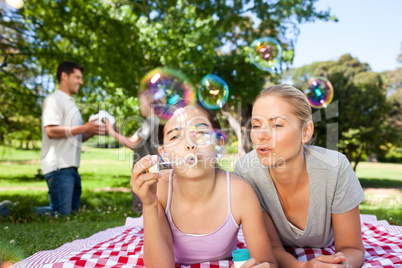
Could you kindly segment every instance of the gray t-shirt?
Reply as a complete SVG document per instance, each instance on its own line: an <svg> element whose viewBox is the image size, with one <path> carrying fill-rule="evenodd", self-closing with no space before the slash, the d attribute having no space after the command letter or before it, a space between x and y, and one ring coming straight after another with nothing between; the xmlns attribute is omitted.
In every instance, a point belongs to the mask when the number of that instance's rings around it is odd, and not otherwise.
<svg viewBox="0 0 402 268"><path fill-rule="evenodd" d="M154 155L158 154L159 141L158 140L158 134L159 118L155 116L148 118L144 121L140 127L134 134L141 138L141 141L135 146L134 151L134 164L143 157L149 154Z"/></svg>
<svg viewBox="0 0 402 268"><path fill-rule="evenodd" d="M304 151L309 178L310 194L308 217L304 234L300 236L294 233L291 229L284 213L273 182L267 167L262 166L259 161L255 149L236 162L234 173L250 182L256 192L263 210L269 213L275 225L280 238L284 246L325 248L333 244L334 239L331 218L331 214L340 214L350 211L362 202L364 198L364 194L360 183L349 162L345 156L338 152L314 146L304 146Z"/></svg>

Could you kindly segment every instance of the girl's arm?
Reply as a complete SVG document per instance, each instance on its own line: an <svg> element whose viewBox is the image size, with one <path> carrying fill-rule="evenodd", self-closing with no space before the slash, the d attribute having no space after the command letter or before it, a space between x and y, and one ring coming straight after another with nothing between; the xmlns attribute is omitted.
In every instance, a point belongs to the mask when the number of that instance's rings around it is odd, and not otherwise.
<svg viewBox="0 0 402 268"><path fill-rule="evenodd" d="M138 136L134 134L132 137L127 137L123 135L122 135L117 131L115 130L114 126L111 125L109 120L106 118L104 118L105 124L109 134L111 136L117 141L122 144L131 149L134 150L135 147L142 139Z"/></svg>
<svg viewBox="0 0 402 268"><path fill-rule="evenodd" d="M164 214L164 210L161 204L159 204L157 193L157 185L160 175L155 173L150 173L142 174L142 172L153 165L154 163L149 155L137 161L133 169L133 170L130 184L134 192L141 200L143 204L144 237L144 262L147 268L159 268L161 267L174 268L175 264L171 232Z"/></svg>
<svg viewBox="0 0 402 268"><path fill-rule="evenodd" d="M240 216L240 220L246 243L250 253L251 257L261 263L264 262L268 262L271 267L277 267L277 263L274 256L269 238L264 225L263 217L259 201L251 185L245 180L239 178L232 180L232 195L233 204L232 208L236 215Z"/></svg>
<svg viewBox="0 0 402 268"><path fill-rule="evenodd" d="M345 213L339 214L332 214L332 219L334 236L334 240L335 248L336 252L341 252L346 258L345 262L353 267L361 267L364 261L365 249L362 241L361 232L361 228L359 206Z"/></svg>
<svg viewBox="0 0 402 268"><path fill-rule="evenodd" d="M173 249L172 238L171 232L162 206L159 203L157 207L148 207L143 206L144 234L144 263L147 268L151 268L153 267L158 268L162 267L173 268L175 267L175 262Z"/></svg>

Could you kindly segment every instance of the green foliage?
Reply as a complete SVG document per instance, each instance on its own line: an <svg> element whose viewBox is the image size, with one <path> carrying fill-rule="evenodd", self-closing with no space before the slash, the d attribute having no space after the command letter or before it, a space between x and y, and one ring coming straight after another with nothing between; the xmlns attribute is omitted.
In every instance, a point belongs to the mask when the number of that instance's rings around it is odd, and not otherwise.
<svg viewBox="0 0 402 268"><path fill-rule="evenodd" d="M345 154L349 160L355 162L355 167L361 161L364 156L373 153L380 155L385 153L383 145L397 142L400 135L392 123L389 115L393 109L393 105L386 97L386 90L380 75L370 71L369 67L366 63L362 63L348 54L341 56L338 61L318 62L311 65L296 69L293 73L294 84L300 89L306 88L307 78L313 76L324 76L333 84L335 94L332 102L326 110L312 111L322 115L321 120L315 123L317 134L316 144L326 147L331 135L340 135L334 140L339 140L338 145L339 151ZM338 128L338 133L326 133L329 124L336 124Z"/></svg>
<svg viewBox="0 0 402 268"><path fill-rule="evenodd" d="M385 155L381 156L378 157L378 160L382 162L395 163L402 163L402 148L397 148L394 146L389 149Z"/></svg>
<svg viewBox="0 0 402 268"><path fill-rule="evenodd" d="M209 73L214 73L223 77L229 85L234 96L242 99L245 108L261 89L267 77L272 81L276 79L252 66L244 48L258 37L267 35L278 38L285 50L284 59L290 63L293 59L293 41L298 33L296 24L317 19L336 20L328 11L316 11L315 0L303 0L291 1L279 0L272 3L258 0L253 2L207 1L195 0L189 1L177 0L157 2L153 1L97 0L76 0L70 1L32 0L26 2L24 8L17 11L1 10L0 23L0 32L2 36L0 43L0 115L2 122L0 126L0 143L4 142L6 132L11 136L18 132L18 139L28 138L24 130L30 131L36 140L40 134L38 127L24 126L9 119L13 116L19 118L29 116L40 118L40 104L43 98L52 91L56 82L54 78L57 65L64 60L78 61L84 68L84 83L77 97L85 118L100 105L112 105L116 111L109 107L115 115L124 117L139 116L139 112L131 106L137 102L129 99L137 96L140 79L149 71L161 65L179 69L188 75L196 86L203 76ZM121 123L126 135L131 135L138 125L134 122L130 124ZM261 22L254 25L252 16Z"/></svg>

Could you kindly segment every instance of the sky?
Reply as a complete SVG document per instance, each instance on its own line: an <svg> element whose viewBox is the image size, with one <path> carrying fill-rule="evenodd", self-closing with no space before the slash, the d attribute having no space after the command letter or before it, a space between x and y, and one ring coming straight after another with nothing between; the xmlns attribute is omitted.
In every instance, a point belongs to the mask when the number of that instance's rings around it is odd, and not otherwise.
<svg viewBox="0 0 402 268"><path fill-rule="evenodd" d="M402 0L318 0L316 3L317 10L331 10L331 14L335 15L339 21L335 22L316 21L299 25L300 34L295 45L295 55L292 67L296 68L308 64L318 61L336 60L344 54L349 53L361 62L368 63L373 71L378 72L389 70L393 70L401 66L396 60L397 56L402 52Z"/></svg>

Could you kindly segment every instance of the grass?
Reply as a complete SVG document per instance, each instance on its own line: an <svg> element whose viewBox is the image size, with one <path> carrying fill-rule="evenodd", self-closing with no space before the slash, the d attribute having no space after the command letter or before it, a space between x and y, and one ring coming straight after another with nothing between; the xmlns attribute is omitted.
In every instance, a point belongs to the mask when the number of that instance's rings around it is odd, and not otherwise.
<svg viewBox="0 0 402 268"><path fill-rule="evenodd" d="M105 229L124 225L126 216L137 217L132 208L132 198L129 186L130 174L132 166L132 151L124 148L116 149L100 149L84 147L79 171L81 175L83 191L80 214L76 214L65 217L39 217L33 214L32 207L48 205L47 186L42 174L37 172L40 168L40 150L34 150L27 151L4 146L0 146L0 201L7 199L19 204L12 208L9 217L0 218L0 259L19 260L29 256L39 251L53 249L73 240L84 238ZM356 172L364 188L382 188L382 190L366 192L366 197L360 208L361 214L375 214L379 220L386 220L392 224L402 225L402 212L400 208L402 188L402 165L394 164L370 163L363 162L358 165ZM232 171L234 165L226 159L234 160L234 156L226 156L224 166ZM119 187L118 191L110 191Z"/></svg>

